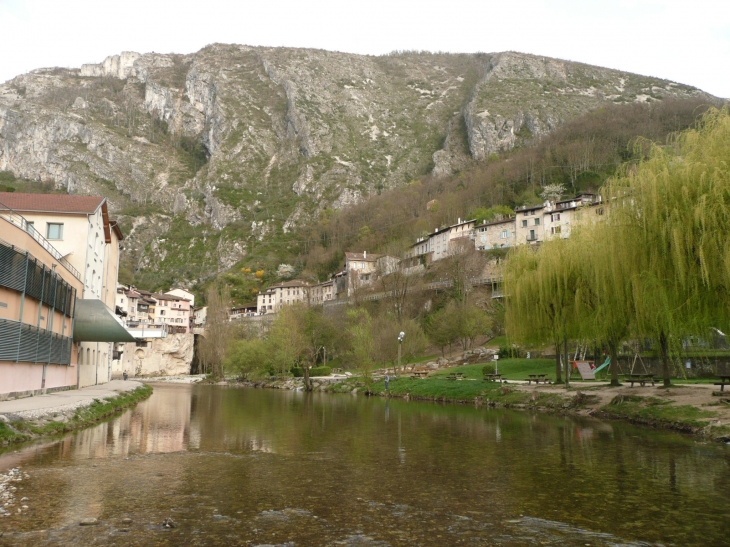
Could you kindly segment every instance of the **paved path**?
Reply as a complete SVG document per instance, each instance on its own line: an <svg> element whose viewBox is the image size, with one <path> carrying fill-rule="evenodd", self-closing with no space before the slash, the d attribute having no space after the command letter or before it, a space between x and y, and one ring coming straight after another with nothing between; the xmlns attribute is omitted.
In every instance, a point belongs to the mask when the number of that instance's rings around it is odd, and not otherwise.
<svg viewBox="0 0 730 547"><path fill-rule="evenodd" d="M61 391L49 394L6 401L0 401L0 415L7 414L13 414L23 418L38 418L50 414L69 411L92 403L94 399L100 399L118 395L119 392L130 391L143 385L141 382L133 381L113 380L105 384L92 386L76 390Z"/></svg>

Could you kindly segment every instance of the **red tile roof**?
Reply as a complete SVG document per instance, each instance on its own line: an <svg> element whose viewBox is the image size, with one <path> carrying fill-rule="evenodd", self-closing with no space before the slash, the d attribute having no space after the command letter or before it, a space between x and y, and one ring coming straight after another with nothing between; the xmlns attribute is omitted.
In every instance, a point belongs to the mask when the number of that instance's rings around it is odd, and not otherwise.
<svg viewBox="0 0 730 547"><path fill-rule="evenodd" d="M57 194L40 194L5 192L0 192L0 204L20 212L43 212L89 214L94 213L106 199L100 196L92 196Z"/></svg>

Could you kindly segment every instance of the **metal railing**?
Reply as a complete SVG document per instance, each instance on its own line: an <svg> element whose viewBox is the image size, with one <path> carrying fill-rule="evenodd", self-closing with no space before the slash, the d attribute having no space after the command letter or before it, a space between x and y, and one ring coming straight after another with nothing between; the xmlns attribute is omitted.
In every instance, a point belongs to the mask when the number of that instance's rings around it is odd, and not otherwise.
<svg viewBox="0 0 730 547"><path fill-rule="evenodd" d="M26 232L30 235L50 254L80 281L84 281L79 271L44 237L34 228L33 223L29 222L21 215L12 209L0 202L0 218L2 218Z"/></svg>

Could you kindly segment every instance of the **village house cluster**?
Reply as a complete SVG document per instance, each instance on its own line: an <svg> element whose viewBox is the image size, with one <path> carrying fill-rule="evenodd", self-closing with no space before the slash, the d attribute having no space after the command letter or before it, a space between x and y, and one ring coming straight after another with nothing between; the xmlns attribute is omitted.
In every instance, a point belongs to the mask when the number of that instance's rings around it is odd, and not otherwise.
<svg viewBox="0 0 730 547"><path fill-rule="evenodd" d="M300 302L310 305L321 305L331 300L350 297L360 288L370 285L382 276L390 274L400 268L407 272L419 266L447 258L465 249L487 250L508 248L518 245L536 245L547 240L570 237L571 229L582 223L595 221L603 215L603 205L599 196L585 192L571 199L545 202L540 205L517 207L513 214L477 224L476 220L457 220L456 224L435 230L432 234L417 239L404 258L378 254L346 252L344 269L325 282L313 285L301 280L293 280L272 285L258 295L256 306L235 309L231 315L232 319L248 316L275 314L284 306Z"/></svg>
<svg viewBox="0 0 730 547"><path fill-rule="evenodd" d="M193 326L194 295L183 289L173 289L164 293L157 293L143 290L133 286L119 284L116 291L115 310L117 315L121 317L129 328L133 329L144 328L151 329L164 327L168 333L188 334Z"/></svg>

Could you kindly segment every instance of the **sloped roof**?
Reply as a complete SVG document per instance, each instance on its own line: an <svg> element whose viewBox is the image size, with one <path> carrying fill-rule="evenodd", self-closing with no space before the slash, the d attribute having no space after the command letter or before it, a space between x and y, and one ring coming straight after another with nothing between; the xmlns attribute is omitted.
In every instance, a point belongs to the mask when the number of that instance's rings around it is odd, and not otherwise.
<svg viewBox="0 0 730 547"><path fill-rule="evenodd" d="M271 286L267 289L280 288L303 287L308 287L309 284L301 280L293 280L290 281L279 283Z"/></svg>
<svg viewBox="0 0 730 547"><path fill-rule="evenodd" d="M346 252L345 255L347 260L373 261L374 261L381 257L381 254L367 254L367 256L363 253L350 252Z"/></svg>
<svg viewBox="0 0 730 547"><path fill-rule="evenodd" d="M48 212L72 214L92 214L102 205L106 198L99 196L92 196L57 194L41 194L6 192L0 192L0 203L19 212Z"/></svg>

